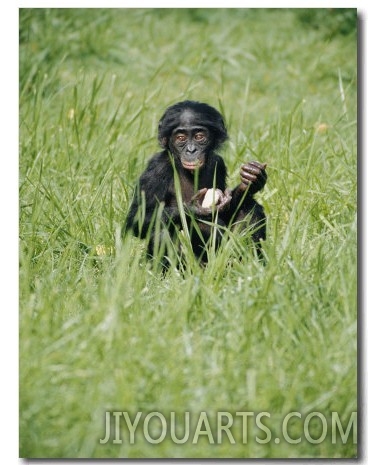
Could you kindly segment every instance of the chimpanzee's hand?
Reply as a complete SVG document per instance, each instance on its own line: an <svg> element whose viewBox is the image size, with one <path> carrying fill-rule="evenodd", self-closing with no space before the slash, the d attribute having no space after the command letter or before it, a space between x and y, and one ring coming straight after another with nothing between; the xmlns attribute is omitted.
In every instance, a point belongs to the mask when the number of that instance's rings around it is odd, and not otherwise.
<svg viewBox="0 0 383 465"><path fill-rule="evenodd" d="M251 161L241 166L240 173L241 183L239 187L244 192L247 188L250 192L254 194L263 188L265 184L267 179L267 175L265 170L267 165L256 161Z"/></svg>
<svg viewBox="0 0 383 465"><path fill-rule="evenodd" d="M219 212L223 211L228 208L229 205L232 198L231 191L227 188L224 193L219 189L211 189L203 188L194 195L191 200L191 204L188 208L194 213L200 216L208 216L217 211Z"/></svg>

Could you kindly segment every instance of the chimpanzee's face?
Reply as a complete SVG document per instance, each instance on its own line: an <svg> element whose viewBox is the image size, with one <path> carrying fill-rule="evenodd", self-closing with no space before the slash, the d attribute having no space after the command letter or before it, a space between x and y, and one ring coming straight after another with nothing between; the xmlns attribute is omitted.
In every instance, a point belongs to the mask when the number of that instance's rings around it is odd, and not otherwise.
<svg viewBox="0 0 383 465"><path fill-rule="evenodd" d="M184 169L192 171L203 167L205 163L208 150L210 146L210 133L208 128L198 123L199 123L197 115L192 110L185 110L181 115L178 126L174 129L170 138L169 148L175 157L178 157Z"/></svg>

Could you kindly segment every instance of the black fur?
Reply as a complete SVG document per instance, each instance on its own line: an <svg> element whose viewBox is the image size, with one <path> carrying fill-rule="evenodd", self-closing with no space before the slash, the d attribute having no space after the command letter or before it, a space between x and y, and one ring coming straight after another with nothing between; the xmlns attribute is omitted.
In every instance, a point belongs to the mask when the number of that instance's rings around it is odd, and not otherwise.
<svg viewBox="0 0 383 465"><path fill-rule="evenodd" d="M193 250L197 258L206 261L206 244L211 234L212 226L206 223L212 220L212 215L193 208L193 195L200 189L213 187L224 192L226 188L226 167L222 157L215 152L228 137L223 118L218 111L206 104L192 101L185 101L168 108L159 122L158 139L164 150L154 155L150 160L145 170L140 177L126 221L124 231L132 230L136 237L145 238L149 235L148 253L151 257L155 254L156 234L158 244L158 234L166 233L173 237L176 228L182 229L181 217L176 198L175 181L175 168L179 179ZM245 190L241 184L229 192L232 198L227 208L218 214L218 226L230 226L246 217L250 217L250 222L254 227L253 239L260 251L260 240L266 239L266 218L262 207L253 198L255 188ZM202 152L203 165L197 170L186 170L181 161L182 155L181 150L175 149L171 142L179 127L186 128L189 132L204 130L209 134L204 150L196 143L195 153ZM160 231L153 225L160 205L162 209L160 220ZM197 232L193 226L197 222L201 232ZM194 177L198 171L197 182ZM261 188L266 181L266 176Z"/></svg>

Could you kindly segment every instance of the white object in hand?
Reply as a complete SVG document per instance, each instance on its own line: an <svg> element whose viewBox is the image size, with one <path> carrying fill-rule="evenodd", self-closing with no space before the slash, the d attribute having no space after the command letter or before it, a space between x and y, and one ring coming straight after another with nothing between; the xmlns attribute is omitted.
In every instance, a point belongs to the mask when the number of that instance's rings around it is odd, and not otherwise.
<svg viewBox="0 0 383 465"><path fill-rule="evenodd" d="M218 189L208 189L202 202L202 207L205 208L209 208L213 206L214 205L218 204L222 196L222 191Z"/></svg>

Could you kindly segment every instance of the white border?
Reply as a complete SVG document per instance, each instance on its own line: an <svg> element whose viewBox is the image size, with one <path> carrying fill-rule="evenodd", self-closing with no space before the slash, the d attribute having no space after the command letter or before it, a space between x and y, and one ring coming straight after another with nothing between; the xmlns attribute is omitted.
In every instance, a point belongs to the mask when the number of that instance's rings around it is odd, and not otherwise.
<svg viewBox="0 0 383 465"><path fill-rule="evenodd" d="M0 36L2 64L0 89L2 108L0 113L2 138L1 203L2 220L1 229L2 261L1 265L2 319L0 340L3 369L1 387L3 405L1 427L2 448L0 456L8 464L29 462L18 458L18 351L17 347L18 325L18 269L16 260L18 253L18 197L17 190L18 168L18 107L18 7L25 7L184 7L281 7L357 7L362 23L363 36L360 51L361 74L363 78L359 113L363 124L360 123L362 176L360 186L363 190L359 210L364 212L360 239L363 251L361 281L361 310L364 314L361 341L363 359L362 387L364 402L363 456L359 463L377 463L382 454L381 425L383 385L381 371L381 361L383 333L382 314L382 225L382 191L383 179L382 160L383 156L382 143L383 124L382 77L380 69L383 25L378 2L308 2L303 1L237 2L233 5L228 2L201 1L181 2L112 1L108 3L93 0L72 2L38 1L21 1L16 5L2 7L0 18ZM43 464L53 463L44 459Z"/></svg>

